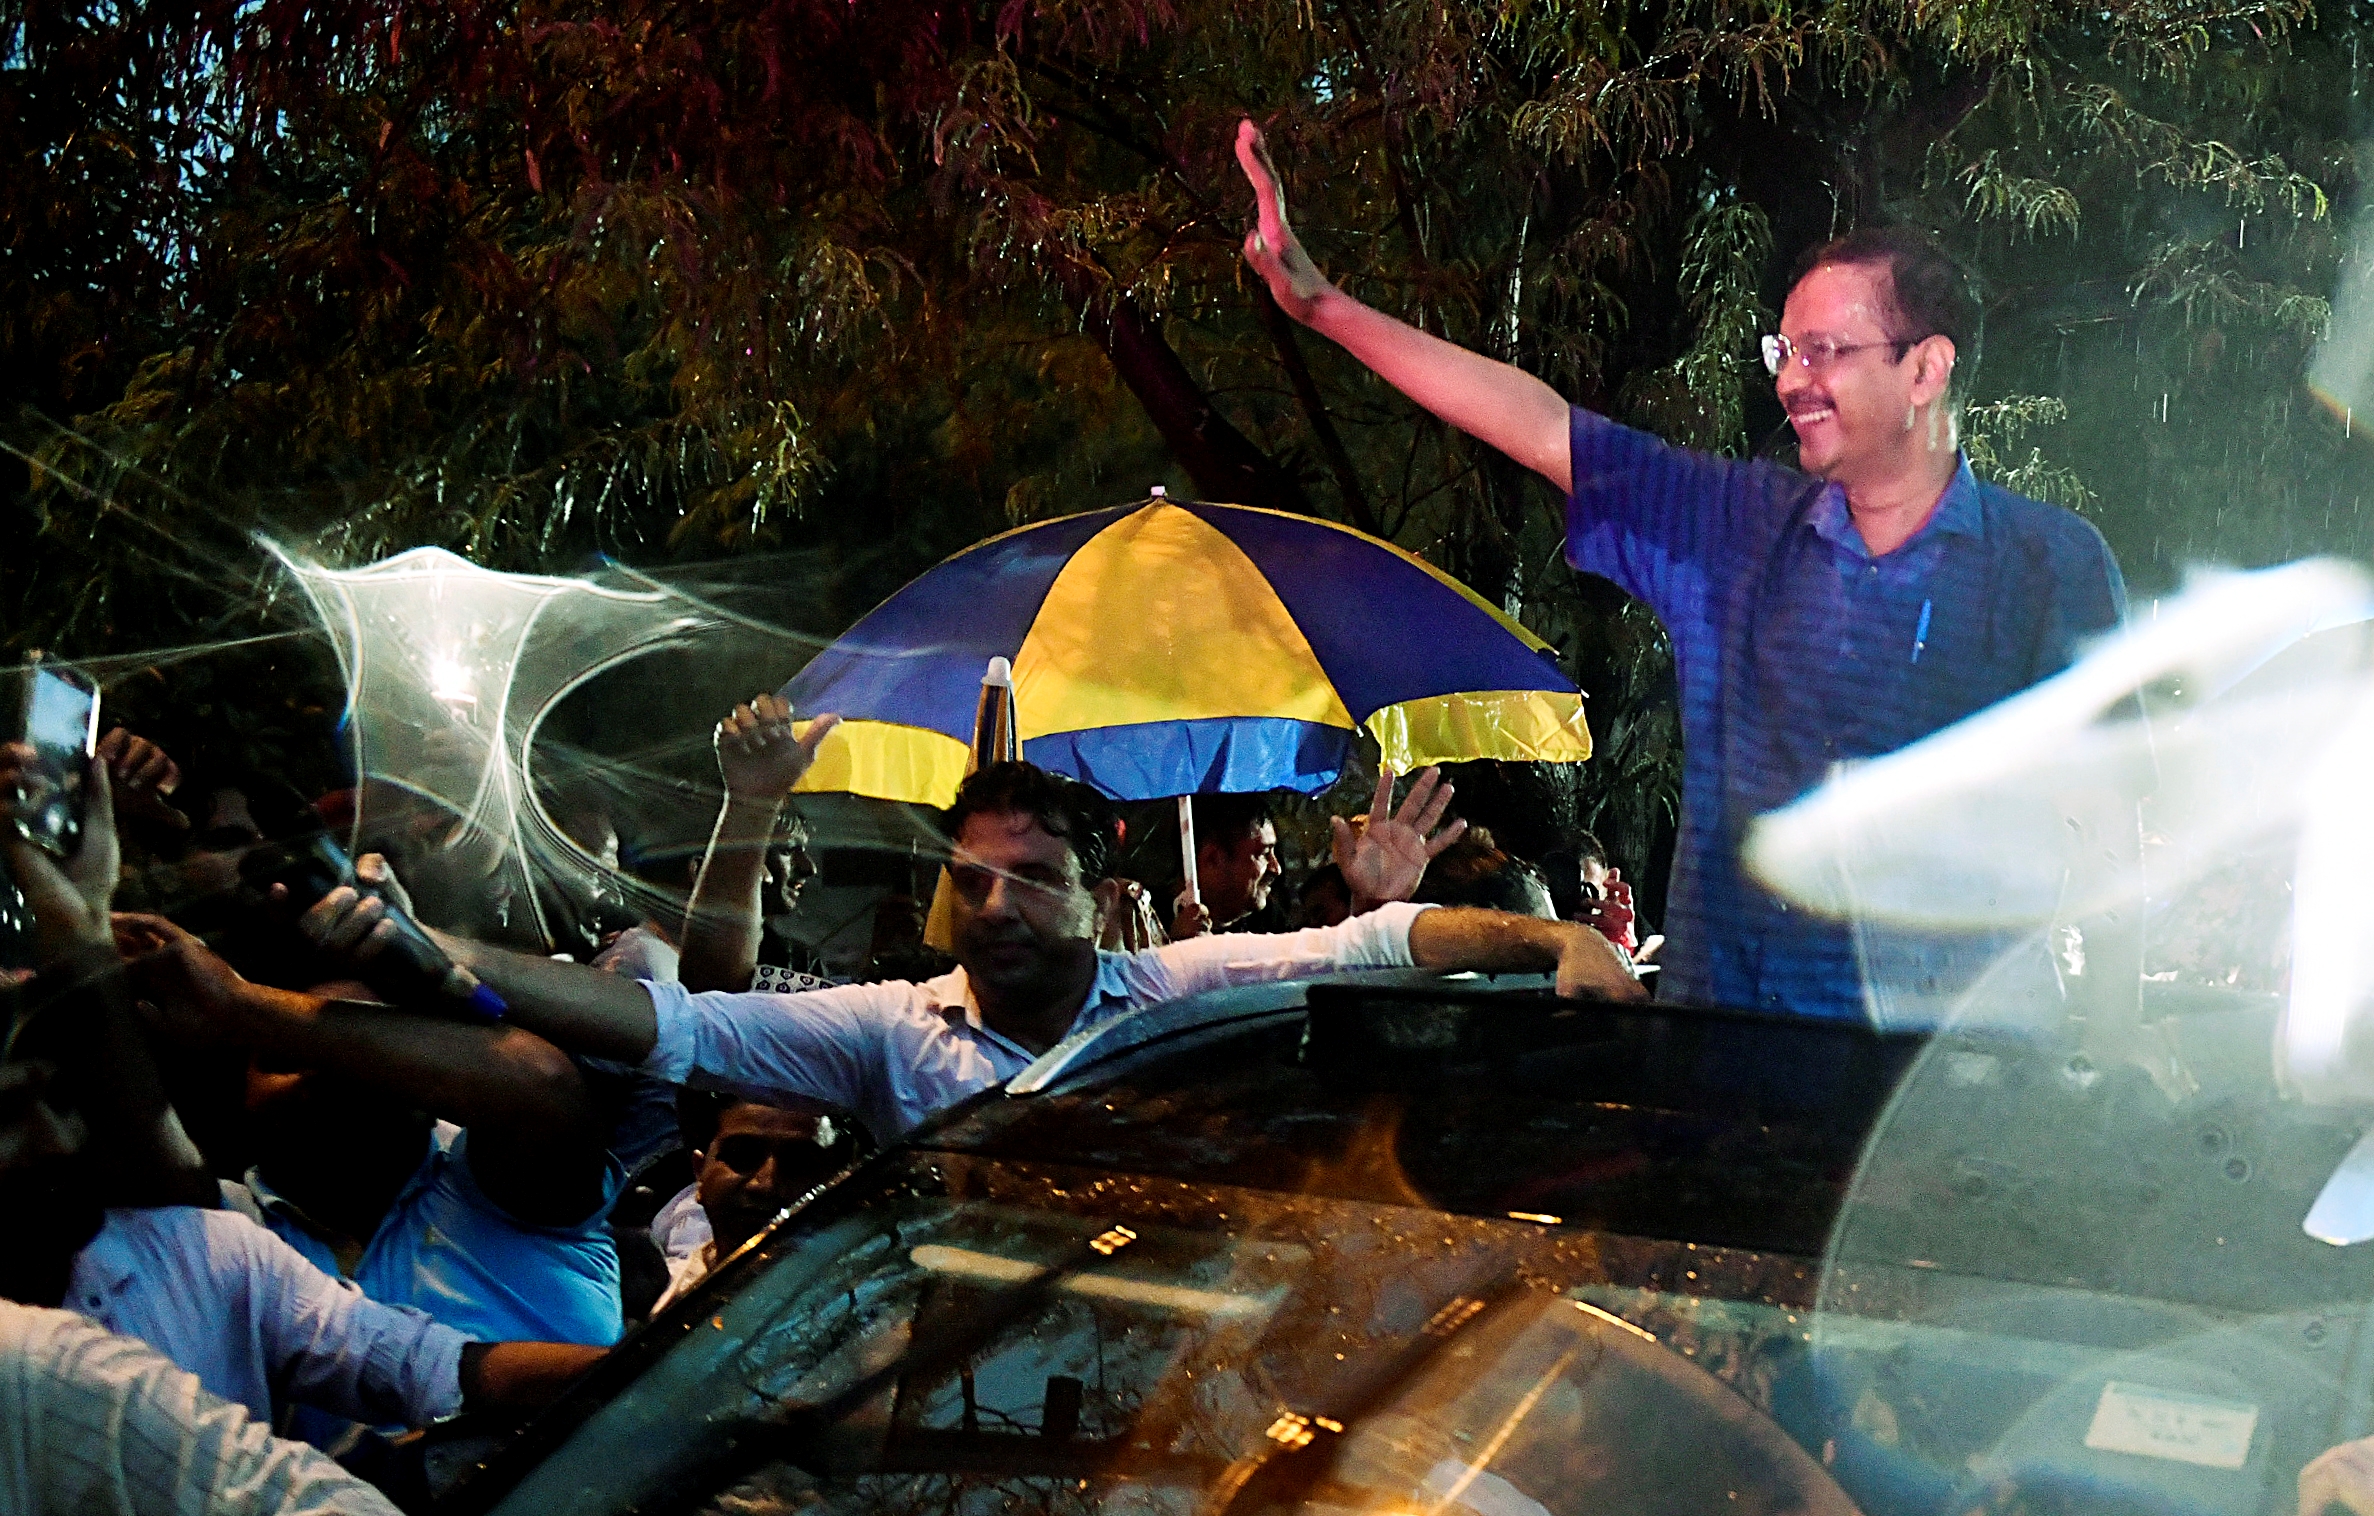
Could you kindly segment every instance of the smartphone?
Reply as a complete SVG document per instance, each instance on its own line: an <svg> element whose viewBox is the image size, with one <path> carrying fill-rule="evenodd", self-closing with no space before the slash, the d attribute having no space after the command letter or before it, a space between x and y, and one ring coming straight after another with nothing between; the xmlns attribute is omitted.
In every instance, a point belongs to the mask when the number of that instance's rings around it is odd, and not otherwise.
<svg viewBox="0 0 2374 1516"><path fill-rule="evenodd" d="M69 856L78 849L84 820L88 763L95 752L100 710L99 692L89 677L63 665L35 664L25 676L18 737L34 749L34 761L24 777L24 797L14 824L28 841L57 856Z"/></svg>

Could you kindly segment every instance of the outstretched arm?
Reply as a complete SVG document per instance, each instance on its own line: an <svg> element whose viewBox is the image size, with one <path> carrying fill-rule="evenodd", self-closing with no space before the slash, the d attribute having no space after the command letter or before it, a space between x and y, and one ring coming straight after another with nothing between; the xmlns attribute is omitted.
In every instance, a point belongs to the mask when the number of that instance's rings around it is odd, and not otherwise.
<svg viewBox="0 0 2374 1516"><path fill-rule="evenodd" d="M1472 908L1438 908L1418 914L1409 927L1410 956L1418 966L1445 972L1521 973L1554 971L1559 995L1638 1001L1646 994L1621 952L1597 932L1582 924Z"/></svg>
<svg viewBox="0 0 2374 1516"><path fill-rule="evenodd" d="M513 1415L539 1409L557 1398L566 1387L605 1355L608 1349L547 1341L470 1342L462 1350L459 1374L465 1412Z"/></svg>
<svg viewBox="0 0 2374 1516"><path fill-rule="evenodd" d="M426 928L453 961L472 971L509 1005L507 1021L573 1052L638 1063L650 1054L658 1033L650 995L637 983L599 969L510 951ZM360 965L383 951L392 934L381 898L341 885L307 910L297 923L306 937L334 958ZM398 888L382 855L366 854L355 860L358 879L385 892Z"/></svg>
<svg viewBox="0 0 2374 1516"><path fill-rule="evenodd" d="M725 798L687 908L679 977L689 990L748 990L753 978L762 929L761 895L765 852L790 791L812 764L817 748L839 720L829 715L815 719L804 736L793 736L791 705L777 696L762 695L732 711L716 728L714 740Z"/></svg>
<svg viewBox="0 0 2374 1516"><path fill-rule="evenodd" d="M1240 123L1235 151L1256 195L1257 227L1246 237L1245 256L1283 310L1299 322L1335 342L1404 395L1451 426L1490 445L1568 494L1572 488L1568 404L1543 381L1510 365L1461 348L1363 304L1329 283L1301 246L1287 220L1282 188L1257 127L1248 119Z"/></svg>
<svg viewBox="0 0 2374 1516"><path fill-rule="evenodd" d="M575 1068L553 1044L518 1027L468 1022L380 1005L283 990L247 981L195 937L161 916L125 915L116 918L120 942L135 956L145 989L169 1031L187 1041L244 1045L299 1066L335 1071L405 1095L436 1116L473 1128L578 1129L590 1124L591 1106Z"/></svg>
<svg viewBox="0 0 2374 1516"><path fill-rule="evenodd" d="M578 1067L552 1043L519 1026L482 1024L282 990L247 981L197 939L162 917L118 916L118 936L136 958L152 1005L171 1030L188 1041L240 1044L305 1067L329 1070L395 1093L471 1130L470 1161L473 1175L490 1198L522 1221L547 1225L574 1225L602 1204L608 1164L599 1109Z"/></svg>

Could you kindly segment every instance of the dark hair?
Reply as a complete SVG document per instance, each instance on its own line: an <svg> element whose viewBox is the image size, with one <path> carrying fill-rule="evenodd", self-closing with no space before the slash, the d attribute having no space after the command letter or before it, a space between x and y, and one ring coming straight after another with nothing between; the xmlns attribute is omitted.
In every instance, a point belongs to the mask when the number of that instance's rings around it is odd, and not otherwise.
<svg viewBox="0 0 2374 1516"><path fill-rule="evenodd" d="M1572 835L1571 851L1579 865L1598 863L1604 867L1610 863L1609 855L1603 843L1590 831L1578 828Z"/></svg>
<svg viewBox="0 0 2374 1516"><path fill-rule="evenodd" d="M835 1121L846 1134L855 1136L870 1148L870 1140L847 1113L828 1103L794 1095L779 1096L762 1101L727 1092L679 1086L675 1099L679 1135L686 1150L705 1153L716 1137L725 1115L737 1108L750 1105L828 1117Z"/></svg>
<svg viewBox="0 0 2374 1516"><path fill-rule="evenodd" d="M1499 848L1487 830L1476 826L1430 863L1414 899L1422 903L1490 908L1518 914L1530 914L1534 903L1528 881L1531 869Z"/></svg>
<svg viewBox="0 0 2374 1516"><path fill-rule="evenodd" d="M1792 274L1792 287L1816 268L1826 264L1887 268L1891 302L1901 326L1891 336L1906 343L1941 334L1953 341L1958 359L1952 390L1959 395L1978 358L1983 331L1983 311L1972 275L1935 237L1919 229L1902 226L1863 227L1814 248L1800 258Z"/></svg>
<svg viewBox="0 0 2374 1516"><path fill-rule="evenodd" d="M953 842L974 814L1009 813L1030 815L1047 833L1066 840L1078 861L1083 883L1092 884L1111 876L1118 838L1118 817L1111 803L1094 788L1024 762L1004 762L988 765L966 779L944 818L945 835Z"/></svg>
<svg viewBox="0 0 2374 1516"><path fill-rule="evenodd" d="M1264 793L1240 794L1200 794L1193 797L1192 806L1198 848L1210 842L1226 846L1238 842L1263 823L1276 824L1270 797Z"/></svg>

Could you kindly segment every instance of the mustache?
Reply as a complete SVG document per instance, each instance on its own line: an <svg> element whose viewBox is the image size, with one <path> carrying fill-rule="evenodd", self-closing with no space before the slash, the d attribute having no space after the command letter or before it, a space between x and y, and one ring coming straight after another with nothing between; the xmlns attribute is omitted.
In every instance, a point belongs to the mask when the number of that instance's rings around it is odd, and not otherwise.
<svg viewBox="0 0 2374 1516"><path fill-rule="evenodd" d="M976 926L966 934L968 940L980 946L1017 945L1032 945L1038 941L1038 935L1025 924L1016 923L1002 927Z"/></svg>

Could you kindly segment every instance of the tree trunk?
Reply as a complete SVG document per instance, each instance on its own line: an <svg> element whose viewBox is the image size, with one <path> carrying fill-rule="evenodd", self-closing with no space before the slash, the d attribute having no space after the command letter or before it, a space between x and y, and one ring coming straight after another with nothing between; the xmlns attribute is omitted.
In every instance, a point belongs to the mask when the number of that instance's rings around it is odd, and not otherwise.
<svg viewBox="0 0 2374 1516"><path fill-rule="evenodd" d="M1097 340L1193 482L1198 494L1208 500L1311 514L1309 503L1298 481L1233 425L1204 392L1153 321L1108 288L1082 302L1085 330Z"/></svg>

